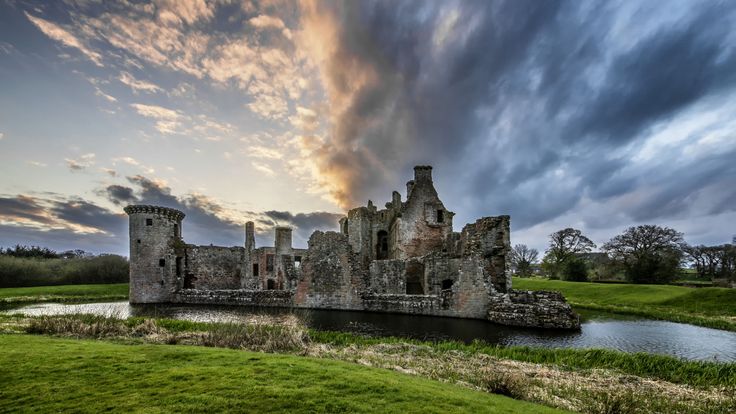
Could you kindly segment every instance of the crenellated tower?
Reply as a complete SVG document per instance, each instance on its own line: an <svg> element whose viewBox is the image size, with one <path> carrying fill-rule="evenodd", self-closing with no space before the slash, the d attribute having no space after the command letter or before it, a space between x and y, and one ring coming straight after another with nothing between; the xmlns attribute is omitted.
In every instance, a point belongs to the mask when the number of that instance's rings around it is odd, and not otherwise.
<svg viewBox="0 0 736 414"><path fill-rule="evenodd" d="M129 216L130 258L130 272L129 291L130 303L162 303L171 301L172 295L181 283L184 264L183 242L181 240L181 223L185 216L183 212L170 208L145 205L129 205L124 210Z"/></svg>

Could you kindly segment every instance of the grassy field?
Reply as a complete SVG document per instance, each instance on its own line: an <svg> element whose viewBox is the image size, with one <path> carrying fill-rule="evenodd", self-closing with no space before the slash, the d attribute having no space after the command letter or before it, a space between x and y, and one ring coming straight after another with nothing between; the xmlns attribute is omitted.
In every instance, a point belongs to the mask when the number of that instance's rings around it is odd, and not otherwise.
<svg viewBox="0 0 736 414"><path fill-rule="evenodd" d="M128 298L128 283L123 283L119 284L68 285L12 288L0 288L0 304L13 304L43 302L88 302L118 300L124 300Z"/></svg>
<svg viewBox="0 0 736 414"><path fill-rule="evenodd" d="M514 289L531 290L552 290L561 292L574 307L636 315L665 320L688 323L727 330L736 331L736 289L720 288L693 288L665 285L606 284L562 281L558 280L514 278L513 285Z"/></svg>
<svg viewBox="0 0 736 414"><path fill-rule="evenodd" d="M76 340L24 335L0 335L0 366L5 368L0 380L0 411L53 412L63 411L92 412L112 411L117 412L143 411L148 412L278 412L301 413L326 412L372 412L391 413L432 412L551 413L560 411L531 403L380 369L321 359L177 345L127 345L98 341Z"/></svg>

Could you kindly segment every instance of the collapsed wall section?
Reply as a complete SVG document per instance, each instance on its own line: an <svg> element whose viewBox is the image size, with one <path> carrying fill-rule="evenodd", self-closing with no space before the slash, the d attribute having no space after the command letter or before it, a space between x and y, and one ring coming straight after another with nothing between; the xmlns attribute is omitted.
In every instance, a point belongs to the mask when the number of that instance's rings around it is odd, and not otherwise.
<svg viewBox="0 0 736 414"><path fill-rule="evenodd" d="M557 292L543 291L521 291L513 290L507 294L491 296L488 315L488 319L493 322L505 325L528 327L567 329L580 329L579 316L573 312L572 308L565 300L563 295Z"/></svg>
<svg viewBox="0 0 736 414"><path fill-rule="evenodd" d="M511 276L508 263L510 251L510 217L506 215L491 217L484 217L471 224L467 224L463 229L460 238L460 252L463 257L477 256L483 259L485 272L494 291L504 293L511 290Z"/></svg>

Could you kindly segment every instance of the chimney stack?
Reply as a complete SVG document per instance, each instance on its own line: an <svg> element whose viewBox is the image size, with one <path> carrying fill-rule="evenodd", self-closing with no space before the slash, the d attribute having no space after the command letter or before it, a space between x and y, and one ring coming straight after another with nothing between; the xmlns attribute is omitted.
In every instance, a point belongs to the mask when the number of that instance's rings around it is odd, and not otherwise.
<svg viewBox="0 0 736 414"><path fill-rule="evenodd" d="M245 248L247 252L251 252L255 249L254 226L254 221L248 221L245 225Z"/></svg>
<svg viewBox="0 0 736 414"><path fill-rule="evenodd" d="M415 166L414 168L415 176L414 180L416 183L423 182L427 182L425 181L431 182L432 180L431 172L433 167L426 165L422 166Z"/></svg>

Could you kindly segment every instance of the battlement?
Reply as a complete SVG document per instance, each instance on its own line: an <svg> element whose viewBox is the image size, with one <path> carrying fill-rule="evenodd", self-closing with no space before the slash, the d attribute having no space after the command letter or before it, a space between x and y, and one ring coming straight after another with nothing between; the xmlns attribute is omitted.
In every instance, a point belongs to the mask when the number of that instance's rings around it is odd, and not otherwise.
<svg viewBox="0 0 736 414"><path fill-rule="evenodd" d="M136 214L153 214L169 218L178 221L184 220L185 214L178 210L171 208L158 206L148 205L129 205L124 208L123 211L129 215Z"/></svg>

